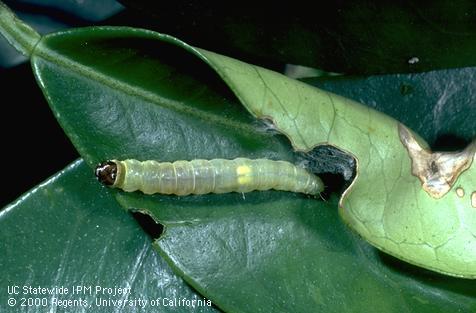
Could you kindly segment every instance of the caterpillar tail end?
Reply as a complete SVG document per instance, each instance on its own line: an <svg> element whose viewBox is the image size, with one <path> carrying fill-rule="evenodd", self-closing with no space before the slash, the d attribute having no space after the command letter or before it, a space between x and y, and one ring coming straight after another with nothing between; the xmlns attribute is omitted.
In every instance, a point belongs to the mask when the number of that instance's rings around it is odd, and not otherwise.
<svg viewBox="0 0 476 313"><path fill-rule="evenodd" d="M109 160L103 162L98 165L97 166L95 170L95 174L98 180L98 181L107 186L112 186L115 184L117 177L118 167L116 163L113 161Z"/></svg>

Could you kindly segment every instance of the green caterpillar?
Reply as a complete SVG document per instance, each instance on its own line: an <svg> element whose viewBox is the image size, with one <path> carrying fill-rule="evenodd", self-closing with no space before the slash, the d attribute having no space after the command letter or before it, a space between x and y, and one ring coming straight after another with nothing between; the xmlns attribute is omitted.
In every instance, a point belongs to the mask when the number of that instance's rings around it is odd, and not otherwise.
<svg viewBox="0 0 476 313"><path fill-rule="evenodd" d="M276 161L265 159L257 159L237 158L232 160L220 159L204 160L200 159L189 161L161 162L148 160L143 162L131 159L121 161L117 160L105 161L97 166L95 173L99 181L103 184L130 192L139 190L146 194L160 193L165 194L173 194L181 196L196 194L239 192L243 193L258 190L267 190L271 189L301 193L312 195L318 195L323 189L323 184L319 177L286 161Z"/></svg>

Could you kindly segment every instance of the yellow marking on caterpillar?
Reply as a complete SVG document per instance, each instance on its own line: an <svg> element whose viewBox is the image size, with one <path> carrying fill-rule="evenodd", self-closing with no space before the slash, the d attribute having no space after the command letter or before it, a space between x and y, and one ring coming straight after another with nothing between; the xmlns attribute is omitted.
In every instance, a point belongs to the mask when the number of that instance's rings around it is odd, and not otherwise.
<svg viewBox="0 0 476 313"><path fill-rule="evenodd" d="M246 165L241 165L236 168L237 180L238 184L243 185L247 184L251 182L252 178L249 174L251 174L252 171L250 167Z"/></svg>
<svg viewBox="0 0 476 313"><path fill-rule="evenodd" d="M250 167L246 165L242 165L237 167L236 172L238 176L242 175L246 175L251 173L252 171Z"/></svg>

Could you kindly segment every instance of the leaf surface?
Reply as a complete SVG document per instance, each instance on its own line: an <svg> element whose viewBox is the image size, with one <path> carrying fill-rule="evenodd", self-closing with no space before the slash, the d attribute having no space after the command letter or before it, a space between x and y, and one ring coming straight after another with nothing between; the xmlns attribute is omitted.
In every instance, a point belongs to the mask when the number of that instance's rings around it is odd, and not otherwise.
<svg viewBox="0 0 476 313"><path fill-rule="evenodd" d="M312 99L299 92L307 86L281 77L276 80L279 87L268 93L253 92L263 87L263 76L273 74L206 51L193 48L173 38L146 31L127 28L91 28L58 33L45 37L38 46L32 61L35 72L55 114L77 148L91 165L105 159L118 158L156 159L167 161L182 159L207 158L261 157L297 161L286 138L272 134L245 111L216 74L189 51L206 60L220 73L242 102L253 112L253 105L269 104L275 120L294 125L289 113L273 109L281 101L282 108L291 110L291 116L308 118L295 125L311 125L303 131L305 136L288 135L295 147L305 147L321 137L309 138L316 133L325 134L331 127L330 113L318 105L329 100L328 94ZM149 214L166 226L166 233L157 243L157 247L183 277L222 309L234 312L285 311L306 312L313 306L331 312L346 310L377 312L416 311L443 311L456 308L469 311L475 307L473 282L459 280L419 271L380 254L345 227L336 213L337 199L327 202L282 192L271 192L183 197L167 196L148 196L118 192L117 197L121 204ZM359 106L364 111L348 120L359 119L362 130L358 130L348 139L342 132L341 141L356 142L368 131L369 109ZM392 119L373 112L377 123L397 125ZM316 114L305 116L299 109L323 110L321 118L311 119ZM346 106L349 100L334 96L339 105ZM400 297L395 297L394 288L401 285ZM392 135L384 126L383 135Z"/></svg>
<svg viewBox="0 0 476 313"><path fill-rule="evenodd" d="M91 176L90 168L82 161L77 161L61 172L27 193L16 202L0 211L0 266L2 270L0 282L4 291L0 296L0 312L53 312L66 310L70 312L110 312L114 311L143 312L144 308L150 312L219 312L211 306L194 307L189 306L173 307L167 305L172 299L203 300L182 279L176 276L164 260L153 250L150 238L140 229L135 220L120 207L109 192L99 185ZM18 294L7 294L7 287L18 286ZM40 288L56 288L63 288L63 291L41 292ZM17 301L13 307L8 305L9 297ZM125 288L130 288L130 292L113 294ZM124 301L122 305L108 301ZM83 288L73 292L79 286Z"/></svg>

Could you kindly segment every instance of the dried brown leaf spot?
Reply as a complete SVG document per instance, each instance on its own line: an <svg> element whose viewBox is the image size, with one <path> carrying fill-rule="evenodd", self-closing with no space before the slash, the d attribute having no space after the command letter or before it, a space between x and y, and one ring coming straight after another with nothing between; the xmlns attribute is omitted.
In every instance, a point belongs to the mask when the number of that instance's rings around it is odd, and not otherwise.
<svg viewBox="0 0 476 313"><path fill-rule="evenodd" d="M476 141L471 144L461 152L434 152L422 146L413 133L408 128L399 123L398 128L400 139L407 151L412 163L412 174L420 179L423 189L431 196L437 199L441 198L450 191L453 185L461 173L470 167L476 152Z"/></svg>

